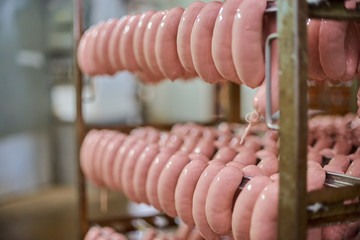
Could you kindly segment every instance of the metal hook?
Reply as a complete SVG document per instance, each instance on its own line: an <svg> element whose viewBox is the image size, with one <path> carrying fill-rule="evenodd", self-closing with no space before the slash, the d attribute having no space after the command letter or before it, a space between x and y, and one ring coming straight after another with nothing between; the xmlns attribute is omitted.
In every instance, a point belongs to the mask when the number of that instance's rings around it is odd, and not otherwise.
<svg viewBox="0 0 360 240"><path fill-rule="evenodd" d="M279 126L275 124L273 124L274 120L272 117L272 103L271 98L272 100L271 91L271 45L272 41L278 38L278 34L277 33L273 33L268 36L266 40L265 55L265 66L266 74L265 72L266 90L266 112L265 117L268 128L275 130L279 130Z"/></svg>

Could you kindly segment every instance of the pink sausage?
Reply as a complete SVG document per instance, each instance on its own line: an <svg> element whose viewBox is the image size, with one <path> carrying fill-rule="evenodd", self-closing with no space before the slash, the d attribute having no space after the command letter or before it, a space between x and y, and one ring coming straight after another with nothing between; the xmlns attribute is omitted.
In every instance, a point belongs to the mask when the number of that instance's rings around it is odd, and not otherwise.
<svg viewBox="0 0 360 240"><path fill-rule="evenodd" d="M333 165L327 165L323 168L325 171L338 173L343 174L344 174L344 170L343 172L342 170L339 166Z"/></svg>
<svg viewBox="0 0 360 240"><path fill-rule="evenodd" d="M195 229L192 231L191 232L188 238L188 239L185 240L203 240L203 239L200 233Z"/></svg>
<svg viewBox="0 0 360 240"><path fill-rule="evenodd" d="M134 202L139 203L140 201L135 192L134 181L133 183L135 167L139 158L144 150L146 148L147 144L146 142L139 140L133 147L129 152L127 156L124 161L123 167L121 170L121 181L123 184L123 191L129 200L133 201Z"/></svg>
<svg viewBox="0 0 360 240"><path fill-rule="evenodd" d="M179 217L187 226L192 227L195 225L192 212L193 201L193 197L196 186L201 174L208 165L209 159L203 155L197 154L193 154L189 156L191 160L183 169L179 177L175 192L175 207Z"/></svg>
<svg viewBox="0 0 360 240"><path fill-rule="evenodd" d="M107 148L104 153L101 167L102 177L104 183L108 188L115 189L115 185L113 181L113 171L112 171L114 164L116 153L126 139L126 135L119 133L108 143Z"/></svg>
<svg viewBox="0 0 360 240"><path fill-rule="evenodd" d="M356 177L360 177L360 158L356 158L358 159L354 159L352 163L350 165L346 172L346 174L352 176Z"/></svg>
<svg viewBox="0 0 360 240"><path fill-rule="evenodd" d="M161 22L163 17L166 13L168 11L160 11L152 15L152 16L149 21L144 36L144 53L146 62L150 69L153 74L157 75L161 74L161 72L158 63L156 59L155 50L155 41L158 28Z"/></svg>
<svg viewBox="0 0 360 240"><path fill-rule="evenodd" d="M138 138L134 136L131 136L127 137L122 145L118 150L115 157L113 167L113 179L114 185L116 190L120 190L119 191L123 189L122 177L120 176L125 160L126 156L133 146L138 140Z"/></svg>
<svg viewBox="0 0 360 240"><path fill-rule="evenodd" d="M317 162L321 164L322 162L322 156L318 151L312 150L310 151L308 151L307 158L309 160L311 160Z"/></svg>
<svg viewBox="0 0 360 240"><path fill-rule="evenodd" d="M346 33L348 26L348 22L344 21L322 20L320 28L319 37L319 48L320 58L321 64L326 75L330 80L340 80L344 76L346 69L346 62L345 39Z"/></svg>
<svg viewBox="0 0 360 240"><path fill-rule="evenodd" d="M103 138L107 138L107 130L100 130L100 135L97 141L93 146L93 153L91 157L91 161L88 162L88 167L89 171L88 178L91 182L98 186L100 186L99 182L97 181L96 176L95 162L96 162L100 152L100 142L101 142Z"/></svg>
<svg viewBox="0 0 360 240"><path fill-rule="evenodd" d="M116 71L117 70L113 69L110 63L108 48L109 48L109 39L112 32L117 23L117 19L109 19L105 24L103 28L100 32L100 33L97 45L96 53L98 57L99 61L99 64L103 70L101 73L104 74L109 74L111 75L115 73Z"/></svg>
<svg viewBox="0 0 360 240"><path fill-rule="evenodd" d="M110 36L109 41L108 52L110 64L112 69L116 71L120 71L124 69L124 66L122 62L121 55L119 54L120 48L119 50L123 30L130 16L124 16L118 20Z"/></svg>
<svg viewBox="0 0 360 240"><path fill-rule="evenodd" d="M185 10L180 21L178 29L177 40L176 40L178 56L181 63L184 68L185 69L190 72L196 72L192 58L192 55L190 42L192 30L195 21L197 16L205 5L205 3L200 1L195 1L188 6Z"/></svg>
<svg viewBox="0 0 360 240"><path fill-rule="evenodd" d="M277 218L278 212L279 186L279 182L275 182L268 185L261 191L256 200L251 219L250 230L250 239L255 240L270 240L277 239Z"/></svg>
<svg viewBox="0 0 360 240"><path fill-rule="evenodd" d="M348 158L344 155L335 155L330 161L328 165L332 166L333 165L339 167L344 173L348 169L350 162L349 158Z"/></svg>
<svg viewBox="0 0 360 240"><path fill-rule="evenodd" d="M163 75L171 80L174 80L183 76L184 74L184 69L180 62L177 51L177 47L176 43L178 28L180 21L182 15L184 11L184 9L180 7L175 7L168 11L166 15L163 18L157 32L155 42L155 49L156 59L159 65L159 67Z"/></svg>
<svg viewBox="0 0 360 240"><path fill-rule="evenodd" d="M234 239L239 240L250 240L250 227L254 206L259 194L265 187L265 186L269 184L270 180L267 176L258 176L251 179L245 186L236 200L232 217L232 227Z"/></svg>
<svg viewBox="0 0 360 240"><path fill-rule="evenodd" d="M327 137L320 137L316 142L313 148L314 151L318 151L324 148L328 148L331 147L331 146L333 142L331 138Z"/></svg>
<svg viewBox="0 0 360 240"><path fill-rule="evenodd" d="M181 146L180 150L184 152L189 153L193 152L195 148L197 143L198 143L199 139L198 137L188 137L186 138L185 138L182 146Z"/></svg>
<svg viewBox="0 0 360 240"><path fill-rule="evenodd" d="M139 158L136 165L134 173L134 178L133 182L134 184L134 188L137 198L138 199L142 202L149 204L149 200L147 199L146 190L146 182L148 174L149 168L160 150L158 145L156 144L152 144L148 146L147 146L144 151Z"/></svg>
<svg viewBox="0 0 360 240"><path fill-rule="evenodd" d="M204 138L199 141L194 150L194 153L197 153L202 154L209 158L211 158L213 155L215 151L215 146L212 140L209 140Z"/></svg>
<svg viewBox="0 0 360 240"><path fill-rule="evenodd" d="M100 136L100 132L97 130L90 130L92 131L88 132L83 141L81 145L80 152L80 164L81 168L84 173L85 176L88 176L91 170L90 171L90 166L89 162L93 161L91 160L93 156L94 147L98 140Z"/></svg>
<svg viewBox="0 0 360 240"><path fill-rule="evenodd" d="M161 207L159 200L158 191L159 174L160 176L162 170L171 156L175 153L176 149L170 148L162 148L151 165L149 169L147 178L146 183L146 194L150 204L156 208L160 210L162 208Z"/></svg>
<svg viewBox="0 0 360 240"><path fill-rule="evenodd" d="M229 162L234 159L235 155L236 157L237 152L231 148L227 147L222 147L224 148L220 148L213 158L212 161L210 161L211 164L216 162L219 161L225 164Z"/></svg>
<svg viewBox="0 0 360 240"><path fill-rule="evenodd" d="M213 32L214 25L219 11L223 3L217 1L213 1L206 4L200 12L195 21L194 26L192 30L191 37L191 49L192 57L196 71L201 78L205 81L211 83L215 83L223 80L222 76L220 75L215 66L213 58L211 52L211 48Z"/></svg>
<svg viewBox="0 0 360 240"><path fill-rule="evenodd" d="M220 161L214 161L214 163L208 165L208 167L204 170L199 179L194 192L193 199L193 215L195 224L200 233L204 238L209 240L214 239L221 239L210 227L206 218L206 212L205 207L209 188L213 180L221 169L225 167L225 164Z"/></svg>
<svg viewBox="0 0 360 240"><path fill-rule="evenodd" d="M321 81L326 80L326 76L323 70L320 62L319 49L319 32L320 28L321 20L313 19L308 19L307 27L308 37L308 76L310 80Z"/></svg>
<svg viewBox="0 0 360 240"><path fill-rule="evenodd" d="M155 238L157 234L157 230L152 228L148 229L147 229L144 235L141 239L144 240L153 240Z"/></svg>
<svg viewBox="0 0 360 240"><path fill-rule="evenodd" d="M335 144L333 148L334 148L335 153L340 154L345 154L345 155L349 153L350 152L352 148L352 144L350 140L344 139L342 140L336 140Z"/></svg>
<svg viewBox="0 0 360 240"><path fill-rule="evenodd" d="M171 135L173 136L170 136L165 145L165 147L170 148L172 148L176 150L180 148L181 147L183 143L183 139L180 137L176 135Z"/></svg>
<svg viewBox="0 0 360 240"><path fill-rule="evenodd" d="M245 166L251 165L255 165L256 163L256 156L254 151L250 150L245 150L241 152L240 152L234 157L233 161L236 161L241 163Z"/></svg>
<svg viewBox="0 0 360 240"><path fill-rule="evenodd" d="M318 163L313 161L308 161L307 164L308 167L307 172L307 191L311 191L315 190L320 189L323 187L325 180L326 177L325 172L321 167L322 166Z"/></svg>
<svg viewBox="0 0 360 240"><path fill-rule="evenodd" d="M115 231L113 228L109 227L103 227L101 231L102 231L102 236L107 237L108 237L112 234L116 232Z"/></svg>
<svg viewBox="0 0 360 240"><path fill-rule="evenodd" d="M262 142L258 137L252 136L248 136L246 139L245 143L244 141L244 146L247 148L252 150L256 152L256 151L260 150L261 146L262 146ZM267 142L270 140L266 141ZM274 142L276 142L275 140Z"/></svg>
<svg viewBox="0 0 360 240"><path fill-rule="evenodd" d="M278 172L279 165L277 157L269 157L271 156L263 158L257 166L268 176L272 175L273 174Z"/></svg>
<svg viewBox="0 0 360 240"><path fill-rule="evenodd" d="M347 29L345 41L346 64L345 73L342 79L340 80L345 81L349 81L353 80L357 72L359 63L359 52L360 48L358 42L358 40L360 36L358 28L356 23L350 22Z"/></svg>
<svg viewBox="0 0 360 240"><path fill-rule="evenodd" d="M99 74L99 70L98 61L96 53L96 46L99 34L100 31L104 24L103 20L89 30L91 31L91 33L89 41L87 61L87 63L89 67L88 74L91 76Z"/></svg>
<svg viewBox="0 0 360 240"><path fill-rule="evenodd" d="M277 156L271 151L269 150L261 150L257 152L256 153L256 157L260 159L262 159L270 156L275 157Z"/></svg>
<svg viewBox="0 0 360 240"><path fill-rule="evenodd" d="M188 154L181 151L178 151L170 158L162 170L158 182L158 186L157 193L158 191L159 202L161 207L168 215L172 217L176 217L177 215L175 204L175 191L177 182L180 175L184 167L188 164L190 160Z"/></svg>
<svg viewBox="0 0 360 240"><path fill-rule="evenodd" d="M126 70L133 72L139 70L139 67L134 55L133 46L133 36L140 17L140 15L136 15L130 17L127 22L122 33L122 38L121 36L120 42L119 53L122 60L122 62Z"/></svg>
<svg viewBox="0 0 360 240"><path fill-rule="evenodd" d="M349 224L344 234L343 239L356 240L358 240L360 237L360 221L356 221L358 222L349 223Z"/></svg>
<svg viewBox="0 0 360 240"><path fill-rule="evenodd" d="M98 150L95 154L93 162L93 167L95 180L99 186L103 187L104 186L104 182L102 178L102 175L101 166L103 163L104 156L106 153L107 146L112 139L114 139L116 135L116 132L112 131L106 131L104 136L99 143Z"/></svg>
<svg viewBox="0 0 360 240"><path fill-rule="evenodd" d="M141 15L139 19L138 24L134 31L133 42L133 50L135 59L139 66L143 71L148 72L150 71L149 67L146 62L144 52L144 39L145 31L147 27L148 23L155 12L156 11L147 11Z"/></svg>
<svg viewBox="0 0 360 240"><path fill-rule="evenodd" d="M243 175L246 176L253 178L252 177L260 176L264 176L266 175L264 171L257 166L255 165L249 165L245 167L242 170Z"/></svg>
<svg viewBox="0 0 360 240"><path fill-rule="evenodd" d="M234 64L232 50L232 33L234 19L237 9L242 1L243 0L233 0L231 1L226 1L220 10L215 23L213 36L212 39L212 54L215 65L220 74L224 77L223 78L234 82L240 84L242 83L237 74Z"/></svg>
<svg viewBox="0 0 360 240"><path fill-rule="evenodd" d="M245 166L239 162L232 161L225 166L216 176L212 182L209 188L206 200L206 217L211 228L214 231L220 235L224 235L228 234L231 229L231 221L233 201L235 193L239 186L242 180L242 168Z"/></svg>
<svg viewBox="0 0 360 240"><path fill-rule="evenodd" d="M232 32L233 37L232 46L232 50L234 62L238 76L244 84L252 88L258 87L263 82L265 74L265 68L263 48L263 21L264 11L266 7L266 1L264 0L259 1L243 0L238 6L237 11L235 15Z"/></svg>

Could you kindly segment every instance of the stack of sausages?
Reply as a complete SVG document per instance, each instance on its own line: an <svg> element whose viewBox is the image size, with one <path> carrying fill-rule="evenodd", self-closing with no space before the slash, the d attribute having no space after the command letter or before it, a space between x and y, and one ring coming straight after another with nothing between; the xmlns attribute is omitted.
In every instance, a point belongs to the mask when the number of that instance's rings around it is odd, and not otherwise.
<svg viewBox="0 0 360 240"><path fill-rule="evenodd" d="M145 230L141 230L142 234L136 234L142 237L135 239L144 240L204 240L196 229L192 229L182 223L177 229L176 232L172 233L161 231L154 228L148 228ZM90 228L85 237L84 240L126 240L128 239L125 235L118 233L113 229L109 227L101 227L95 226Z"/></svg>
<svg viewBox="0 0 360 240"><path fill-rule="evenodd" d="M98 186L123 191L130 200L138 203L142 202L151 205L173 217L177 216L190 227L196 227L205 239L218 239L222 236L229 236L238 239L262 239L265 234L271 239L276 239L278 187L278 154L277 133L272 131L264 131L264 125L253 128L245 139L244 143L240 144L240 140L245 131L243 126L223 124L215 128L190 124L176 125L168 132L162 132L150 127L135 129L129 135L107 130L92 130L86 137L81 148L81 166L88 179ZM325 180L325 170L346 174L360 178L360 160L359 127L353 130L354 114L343 117L316 117L309 122L308 191L322 188ZM322 235L325 240L327 235L339 226L312 230L308 234L315 240ZM250 177L250 180L237 198L238 188L243 180L243 176ZM353 225L343 225L339 234L344 237Z"/></svg>

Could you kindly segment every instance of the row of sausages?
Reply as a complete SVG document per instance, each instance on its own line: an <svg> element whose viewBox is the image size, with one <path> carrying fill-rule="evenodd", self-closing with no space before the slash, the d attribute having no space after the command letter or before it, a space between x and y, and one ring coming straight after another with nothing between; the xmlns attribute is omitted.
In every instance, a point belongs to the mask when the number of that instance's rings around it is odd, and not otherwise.
<svg viewBox="0 0 360 240"><path fill-rule="evenodd" d="M172 132L176 134L169 138L154 137L155 133L154 129L140 129L133 132L128 139L137 135L137 141L152 139L157 139L158 143L153 143L145 147L143 143L134 144L120 147L114 159L109 161L106 153L100 147L104 145L113 150L113 145L110 140L106 145L103 139L94 137L96 132L90 133L85 140L82 148L82 152L90 150L85 142L92 138L98 143L92 146L96 149L92 159L82 155L82 166L92 166L96 170L101 170L96 165L98 153L104 152L103 164L112 164L116 166L116 162L124 162L119 167L109 167L115 170L114 176L120 177L120 181L115 179L121 186L118 190L122 189L129 199L138 202L144 202L164 211L171 216L178 216L189 226L196 226L206 239L217 239L219 235L229 234L230 228L235 237L238 227L230 225L235 222L236 214L232 215L233 197L242 180L242 175L253 177L252 181L259 175L273 180L277 184L277 150L276 141L277 135L272 133L265 136L261 141L250 135L242 146L236 144L238 138L231 137L231 141L217 141L219 148L214 156L214 143L207 141L203 144L202 138L211 139L209 128L189 124L175 126ZM358 174L360 161L355 159L350 160L344 155L336 155L326 166L326 170L348 172L354 175ZM322 170L323 174L316 174L308 180L310 185L315 184L322 186L325 176L320 164L323 163L323 158L310 155L325 148L314 144L314 150L309 153L309 158L312 162L311 166ZM107 181L106 175L101 183L102 177L93 173L89 175L89 171L83 168L87 177L98 185L104 185ZM222 136L228 135L229 131L220 128L215 135ZM190 144L190 136L196 136L196 144ZM251 239L262 239L256 237L258 230L254 230L255 237ZM251 200L245 197L248 202L256 202L256 198ZM103 138L108 135L103 131ZM240 196L247 196L244 191ZM234 209L235 214L243 211L238 211ZM110 184L105 186L113 188ZM159 150L159 145L164 146ZM312 171L308 170L309 176ZM122 154L127 156L121 158ZM172 137L176 135L181 137Z"/></svg>
<svg viewBox="0 0 360 240"><path fill-rule="evenodd" d="M136 239L143 240L203 240L202 236L199 233L196 229L190 228L184 224L180 224L176 231L172 231L166 232L155 229L156 228L147 227L146 230L142 230ZM90 228L85 237L84 240L126 240L128 239L124 234L118 233L113 229L109 227L104 227L94 226Z"/></svg>
<svg viewBox="0 0 360 240"><path fill-rule="evenodd" d="M261 115L265 115L265 84L264 43L267 36L272 33L276 32L276 18L272 15L264 14L266 7L266 0L255 1L249 0L229 0L224 3L216 1L208 3L197 1L191 4L185 10L179 7L158 12L150 11L141 14L124 16L120 19L111 19L105 22L100 22L86 31L80 41L77 54L78 63L82 71L89 75L113 74L118 71L125 70L135 73L146 83L155 83L167 78L174 80L178 78L189 79L198 75L205 81L211 83L226 81L231 81L254 88L261 86L253 100L253 106ZM357 43L360 38L360 34L357 23L327 20L321 20L309 19L307 23L309 52L309 79L319 83L326 81L335 82L350 81L357 75L359 67L359 53L360 49ZM278 80L277 45L275 41L272 53L272 104L273 112L278 111ZM346 1L346 5L353 5L356 1Z"/></svg>

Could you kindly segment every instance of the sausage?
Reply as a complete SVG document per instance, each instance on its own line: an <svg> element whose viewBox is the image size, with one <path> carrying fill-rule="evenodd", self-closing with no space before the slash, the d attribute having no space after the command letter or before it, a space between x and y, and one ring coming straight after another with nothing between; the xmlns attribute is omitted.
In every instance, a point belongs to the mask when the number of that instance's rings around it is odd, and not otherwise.
<svg viewBox="0 0 360 240"><path fill-rule="evenodd" d="M212 47L211 49L213 58L216 68L223 78L234 82L240 84L242 83L237 74L234 64L233 60L232 47L232 33L234 19L237 9L242 1L243 0L233 0L231 1L226 1L220 10L215 22L214 31L212 39Z"/></svg>
<svg viewBox="0 0 360 240"><path fill-rule="evenodd" d="M348 158L344 155L335 155L330 161L328 165L332 166L333 165L338 167L343 171L341 172L346 172L347 168L348 169L350 162L349 158Z"/></svg>
<svg viewBox="0 0 360 240"><path fill-rule="evenodd" d="M201 78L205 81L209 83L215 83L223 80L216 68L214 62L211 52L211 45L213 33L214 24L219 11L223 3L217 1L213 1L206 4L200 12L195 21L194 26L192 30L191 37L191 49L192 57L196 71Z"/></svg>
<svg viewBox="0 0 360 240"><path fill-rule="evenodd" d="M311 151L308 151L307 155L307 159L310 160L317 162L321 164L322 164L322 156L319 152L314 150L309 150Z"/></svg>
<svg viewBox="0 0 360 240"><path fill-rule="evenodd" d="M205 138L202 138L198 143L195 148L194 151L194 153L197 153L202 154L209 158L211 158L214 154L215 150L215 146L212 140L209 140Z"/></svg>
<svg viewBox="0 0 360 240"><path fill-rule="evenodd" d="M192 30L195 21L197 16L205 5L205 3L201 1L195 1L188 6L185 10L180 21L178 28L177 38L176 40L178 56L181 63L185 70L194 73L196 72L192 58L192 55L190 42Z"/></svg>
<svg viewBox="0 0 360 240"><path fill-rule="evenodd" d="M162 170L159 177L157 189L159 200L160 205L162 210L164 210L168 215L172 217L176 217L177 215L175 204L175 191L177 182L183 168L188 164L190 160L187 153L180 151L178 151L170 158Z"/></svg>
<svg viewBox="0 0 360 240"><path fill-rule="evenodd" d="M139 21L140 15L134 15L129 18L123 30L122 35L120 42L119 53L121 57L123 65L124 65L125 69L131 72L135 72L140 69L140 68L135 58L133 48L133 38L134 32Z"/></svg>
<svg viewBox="0 0 360 240"><path fill-rule="evenodd" d="M116 71L120 71L124 69L124 66L122 62L123 60L121 57L120 52L119 54L120 48L119 50L123 30L130 16L124 16L118 20L112 32L111 33L109 40L108 52L110 64L112 69Z"/></svg>
<svg viewBox="0 0 360 240"><path fill-rule="evenodd" d="M159 67L156 57L155 52L155 41L157 33L158 28L161 22L163 17L167 12L168 11L160 11L152 15L148 23L147 28L144 35L144 51L145 59L147 64L150 68L151 72L156 75L162 74Z"/></svg>
<svg viewBox="0 0 360 240"><path fill-rule="evenodd" d="M313 148L314 151L320 151L322 149L331 147L332 143L333 145L333 140L327 136L322 137L318 138Z"/></svg>
<svg viewBox="0 0 360 240"><path fill-rule="evenodd" d="M322 20L312 19L309 18L307 23L308 41L308 76L310 80L312 80L317 81L317 82L326 80L327 78L322 68L320 60L319 51L319 33L321 21Z"/></svg>
<svg viewBox="0 0 360 240"><path fill-rule="evenodd" d="M176 149L170 148L162 148L151 165L149 169L147 178L146 183L146 194L149 201L151 205L160 210L161 210L158 193L157 191L158 189L159 176L162 170L171 156L175 153Z"/></svg>
<svg viewBox="0 0 360 240"><path fill-rule="evenodd" d="M146 147L144 151L139 158L136 164L133 181L135 193L139 201L149 204L149 201L146 194L146 182L148 174L149 167L150 167L155 158L158 154L160 150L158 145L156 144L150 144L150 145Z"/></svg>
<svg viewBox="0 0 360 240"><path fill-rule="evenodd" d="M126 157L124 161L123 167L121 170L121 181L123 184L123 191L127 197L129 199L134 202L139 203L141 202L137 196L135 192L134 181L133 183L135 167L140 156L144 150L147 145L147 143L143 141L139 140L133 147L129 152Z"/></svg>
<svg viewBox="0 0 360 240"><path fill-rule="evenodd" d="M80 150L80 164L81 168L84 173L85 177L89 175L91 170L89 167L91 166L90 163L92 160L94 149L95 144L97 143L101 134L101 132L97 130L93 129L86 135L82 143Z"/></svg>
<svg viewBox="0 0 360 240"><path fill-rule="evenodd" d="M133 40L133 50L135 59L138 64L138 65L143 71L148 72L150 71L149 67L146 62L144 54L144 39L145 31L149 22L151 17L154 15L155 11L150 10L142 14L139 19L138 24L135 29L134 31Z"/></svg>
<svg viewBox="0 0 360 240"><path fill-rule="evenodd" d="M114 164L116 153L126 139L126 135L124 134L119 133L110 141L109 142L103 156L103 159L101 167L102 177L104 183L107 187L111 189L115 189L115 185L113 181L113 171L112 171Z"/></svg>
<svg viewBox="0 0 360 240"><path fill-rule="evenodd" d="M213 158L212 161L210 161L211 164L216 162L219 161L225 164L233 160L237 153L236 151L229 147L223 147L219 149Z"/></svg>
<svg viewBox="0 0 360 240"><path fill-rule="evenodd" d="M189 156L191 160L183 169L179 177L178 182L176 186L175 193L175 207L179 217L187 226L192 227L195 225L192 212L193 206L193 197L196 186L201 174L208 165L209 159L203 155L199 154L191 154Z"/></svg>
<svg viewBox="0 0 360 240"><path fill-rule="evenodd" d="M183 143L180 149L180 150L184 152L189 153L193 152L199 139L198 137L189 137L185 138Z"/></svg>
<svg viewBox="0 0 360 240"><path fill-rule="evenodd" d="M139 139L135 136L131 136L127 137L122 145L118 150L115 157L114 161L113 170L113 180L115 189L121 191L123 188L122 178L120 174L122 170L125 160L126 156L133 146L138 140Z"/></svg>
<svg viewBox="0 0 360 240"><path fill-rule="evenodd" d="M278 172L279 168L279 165L277 157L271 156L269 156L264 158L256 165L268 176L269 176L273 174Z"/></svg>
<svg viewBox="0 0 360 240"><path fill-rule="evenodd" d="M236 240L250 240L250 225L254 206L259 194L263 190L265 186L269 184L270 180L267 176L256 176L249 181L245 186L238 197L235 202L234 207L232 218L232 227L234 238Z"/></svg>
<svg viewBox="0 0 360 240"><path fill-rule="evenodd" d="M356 221L358 222L349 223L349 224L344 234L343 239L356 240L358 240L360 237L360 221Z"/></svg>
<svg viewBox="0 0 360 240"><path fill-rule="evenodd" d="M356 177L360 177L360 158L357 158L356 160L355 158L348 168L346 172L346 174L352 176Z"/></svg>
<svg viewBox="0 0 360 240"><path fill-rule="evenodd" d="M220 237L212 230L207 221L206 216L206 212L205 207L209 188L213 180L217 174L226 164L218 160L209 165L203 172L200 177L196 186L193 197L193 215L195 224L200 233L204 238L209 240L214 239L220 239Z"/></svg>
<svg viewBox="0 0 360 240"><path fill-rule="evenodd" d="M356 23L352 22L350 22L347 29L346 33L345 42L345 46L346 62L345 73L341 80L344 81L349 81L353 80L357 72L359 63L359 52L360 48L358 44L359 35L359 31Z"/></svg>
<svg viewBox="0 0 360 240"><path fill-rule="evenodd" d="M215 142L216 143L214 143L217 148L221 148L229 145L231 139L231 135L229 134L220 134Z"/></svg>
<svg viewBox="0 0 360 240"><path fill-rule="evenodd" d="M206 218L212 230L220 235L224 235L228 234L231 229L231 222L233 199L236 192L242 180L242 171L241 171L244 166L242 163L233 161L227 164L216 176L212 182L209 188L206 200L206 206L205 204L206 214Z"/></svg>
<svg viewBox="0 0 360 240"><path fill-rule="evenodd" d="M157 233L157 230L153 228L148 228L150 229L147 229L145 233L141 239L144 240L152 240L156 237Z"/></svg>
<svg viewBox="0 0 360 240"><path fill-rule="evenodd" d="M96 25L94 26L89 30L91 31L91 35L89 37L89 42L87 59L88 69L88 75L92 76L93 75L99 74L98 61L96 53L96 44L98 39L99 33L105 22L103 20Z"/></svg>
<svg viewBox="0 0 360 240"><path fill-rule="evenodd" d="M99 141L97 148L97 150L94 155L93 164L93 169L94 177L93 181L99 186L103 187L104 185L101 168L102 162L104 158L105 152L109 143L116 135L115 131L103 130L106 131L103 138Z"/></svg>
<svg viewBox="0 0 360 240"><path fill-rule="evenodd" d="M264 176L266 175L264 171L257 166L255 165L249 165L245 167L242 170L243 175L246 176L253 178L252 177L260 176Z"/></svg>
<svg viewBox="0 0 360 240"><path fill-rule="evenodd" d="M158 29L156 36L155 45L155 49L156 59L159 65L160 70L164 76L172 80L182 77L184 74L184 69L180 62L177 51L176 39L177 39L178 28L180 21L182 15L184 11L184 9L180 7L175 7L168 11L164 16Z"/></svg>
<svg viewBox="0 0 360 240"><path fill-rule="evenodd" d="M200 233L195 229L193 229L190 234L188 238L188 240L203 240L203 239Z"/></svg>
<svg viewBox="0 0 360 240"><path fill-rule="evenodd" d="M277 239L277 220L279 193L279 182L273 182L268 185L261 191L256 200L251 219L250 230L250 239L255 240L270 240Z"/></svg>
<svg viewBox="0 0 360 240"><path fill-rule="evenodd" d="M241 152L240 152L234 157L233 161L236 161L241 163L245 166L251 165L255 165L256 163L256 156L254 151L250 150L245 150Z"/></svg>
<svg viewBox="0 0 360 240"><path fill-rule="evenodd" d="M180 148L181 147L183 143L183 139L180 137L176 135L171 135L173 136L170 136L165 145L168 148L172 148L176 150Z"/></svg>
<svg viewBox="0 0 360 240"><path fill-rule="evenodd" d="M238 76L244 84L252 88L258 87L263 82L265 74L265 68L263 48L263 18L266 5L266 0L257 1L247 0L243 0L238 6L235 16L232 31L233 38L232 41L232 53L234 62Z"/></svg>
<svg viewBox="0 0 360 240"><path fill-rule="evenodd" d="M106 21L102 29L101 29L97 44L96 53L98 57L99 61L99 65L103 71L99 72L103 74L108 74L113 75L116 71L116 69L113 69L110 63L108 48L109 48L109 41L110 35L114 28L118 20L113 18Z"/></svg>
<svg viewBox="0 0 360 240"><path fill-rule="evenodd" d="M345 21L323 20L321 22L319 36L319 52L321 64L326 75L330 80L339 80L344 76L346 68L346 58L345 43L345 39L347 28L349 23Z"/></svg>

